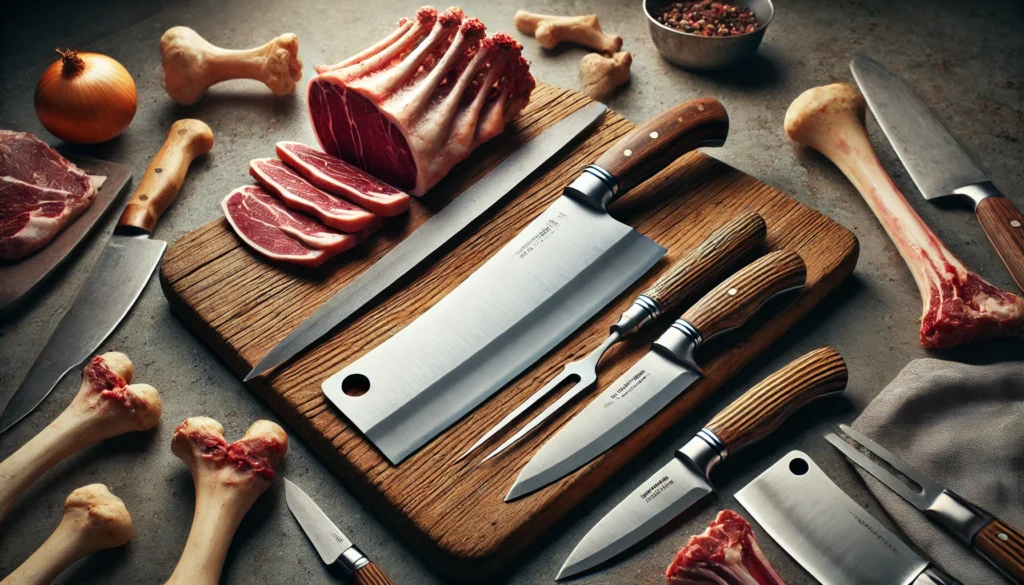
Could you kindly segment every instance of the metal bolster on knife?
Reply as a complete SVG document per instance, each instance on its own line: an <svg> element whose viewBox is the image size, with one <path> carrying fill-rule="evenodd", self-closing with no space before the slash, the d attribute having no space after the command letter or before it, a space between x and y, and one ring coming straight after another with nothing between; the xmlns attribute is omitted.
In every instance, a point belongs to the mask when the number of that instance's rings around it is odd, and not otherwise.
<svg viewBox="0 0 1024 585"><path fill-rule="evenodd" d="M676 451L675 457L688 466L695 466L697 471L702 473L704 477L710 477L711 470L728 457L728 449L724 442L713 432L707 428L703 428L682 447Z"/></svg>
<svg viewBox="0 0 1024 585"><path fill-rule="evenodd" d="M564 188L563 192L579 202L584 203L603 212L607 210L607 204L618 194L619 188L618 181L607 171L595 165L588 165L577 178Z"/></svg>
<svg viewBox="0 0 1024 585"><path fill-rule="evenodd" d="M337 562L350 576L369 563L369 559L354 545L343 551Z"/></svg>
<svg viewBox="0 0 1024 585"><path fill-rule="evenodd" d="M701 372L695 360L694 352L699 348L703 341L701 334L693 325L683 319L678 319L653 343L652 349L670 358L678 361L697 372Z"/></svg>
<svg viewBox="0 0 1024 585"><path fill-rule="evenodd" d="M625 337L638 332L652 322L660 319L664 310L662 304L642 293L634 301L622 314L617 322L611 326L611 331Z"/></svg>

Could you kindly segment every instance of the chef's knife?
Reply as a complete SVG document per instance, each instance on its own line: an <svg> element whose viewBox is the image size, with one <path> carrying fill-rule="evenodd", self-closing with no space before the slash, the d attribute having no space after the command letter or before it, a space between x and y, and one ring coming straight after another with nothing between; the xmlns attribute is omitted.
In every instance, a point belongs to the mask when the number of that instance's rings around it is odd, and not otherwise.
<svg viewBox="0 0 1024 585"><path fill-rule="evenodd" d="M703 376L693 354L707 340L742 326L770 299L780 294L802 288L805 282L805 265L797 254L785 250L769 253L745 267L721 283L689 309L652 345L651 350L546 442L523 469L506 497L510 501L540 489L576 470L616 444L645 423Z"/></svg>
<svg viewBox="0 0 1024 585"><path fill-rule="evenodd" d="M569 335L645 273L666 253L665 249L609 215L607 205L694 147L723 144L729 122L721 103L709 98L682 103L627 133L567 187L551 205L457 287L409 325L324 382L322 388L329 399L395 465L482 402Z"/></svg>
<svg viewBox="0 0 1024 585"><path fill-rule="evenodd" d="M918 98L907 84L884 66L871 58L859 54L854 56L850 66L856 81L879 124L926 200L955 194L970 199L984 231L1018 286L1024 289L1024 215L1001 193L924 103Z"/></svg>
<svg viewBox="0 0 1024 585"><path fill-rule="evenodd" d="M524 413L569 379L576 378L576 383L553 403L490 453L483 461L491 459L522 439L545 421L552 417L596 382L598 363L606 351L614 344L648 329L666 313L672 313L682 304L720 280L724 273L756 248L764 244L766 228L763 218L752 211L743 213L715 231L709 238L674 265L650 287L642 293L611 327L610 335L585 358L566 364L561 372L488 431L465 453L464 457L510 426Z"/></svg>
<svg viewBox="0 0 1024 585"><path fill-rule="evenodd" d="M812 400L827 394L840 392L846 387L847 371L842 357L832 348L825 347L802 356L776 372L748 391L716 416L675 454L675 458L643 483L597 523L578 544L563 565L556 578L562 579L590 569L610 559L634 545L714 491L708 474L721 462L747 446L764 438L777 428L794 412Z"/></svg>
<svg viewBox="0 0 1024 585"><path fill-rule="evenodd" d="M736 494L735 498L774 540L778 542L798 563L823 585L963 585L957 580L923 558L877 521L830 480L810 458L800 451L792 451Z"/></svg>
<svg viewBox="0 0 1024 585"><path fill-rule="evenodd" d="M284 478L287 505L325 564L341 566L353 579L359 585L391 585L391 581L376 564L369 560L343 533L317 505L310 497L291 481Z"/></svg>
<svg viewBox="0 0 1024 585"><path fill-rule="evenodd" d="M423 262L439 251L481 216L533 176L564 149L601 120L607 107L600 103L592 103L568 116L523 145L420 226L385 255L335 294L267 353L243 379L248 381L265 373L299 354L335 328L357 316L358 312Z"/></svg>
<svg viewBox="0 0 1024 585"><path fill-rule="evenodd" d="M213 133L205 123L194 119L181 119L172 124L165 141L147 169L100 257L69 310L62 318L19 388L9 401L0 419L0 433L4 432L38 406L65 374L85 361L113 331L135 303L158 264L166 247L165 242L151 238L159 218L178 194L189 166L194 158L210 151L214 141Z"/></svg>
<svg viewBox="0 0 1024 585"><path fill-rule="evenodd" d="M924 515L980 554L1008 578L1018 585L1024 584L1024 534L923 475L887 450L847 425L840 425L841 432L861 447L880 459L912 482L912 486L862 452L853 444L834 434L828 434L825 438L852 461L924 513Z"/></svg>

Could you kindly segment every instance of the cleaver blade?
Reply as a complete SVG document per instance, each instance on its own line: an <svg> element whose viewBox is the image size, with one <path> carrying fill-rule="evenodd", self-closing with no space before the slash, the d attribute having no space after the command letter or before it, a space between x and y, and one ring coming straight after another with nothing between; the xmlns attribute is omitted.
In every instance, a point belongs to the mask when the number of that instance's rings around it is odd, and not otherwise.
<svg viewBox="0 0 1024 585"><path fill-rule="evenodd" d="M628 133L566 188L562 196L448 295L399 332L323 382L322 389L330 401L367 436L393 464L397 464L493 394L607 305L655 264L667 250L608 215L606 205L696 146L723 144L729 126L725 110L717 100L703 99L680 104Z"/></svg>

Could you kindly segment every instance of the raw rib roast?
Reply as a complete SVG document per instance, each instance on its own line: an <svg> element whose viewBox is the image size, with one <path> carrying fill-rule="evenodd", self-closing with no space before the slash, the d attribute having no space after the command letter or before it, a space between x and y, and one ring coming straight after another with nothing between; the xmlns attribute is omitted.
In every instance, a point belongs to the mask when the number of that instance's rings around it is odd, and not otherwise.
<svg viewBox="0 0 1024 585"><path fill-rule="evenodd" d="M677 555L667 571L667 581L669 585L785 585L765 556L757 542L749 523L738 514L730 510L723 510L702 534L691 537L688 543Z"/></svg>

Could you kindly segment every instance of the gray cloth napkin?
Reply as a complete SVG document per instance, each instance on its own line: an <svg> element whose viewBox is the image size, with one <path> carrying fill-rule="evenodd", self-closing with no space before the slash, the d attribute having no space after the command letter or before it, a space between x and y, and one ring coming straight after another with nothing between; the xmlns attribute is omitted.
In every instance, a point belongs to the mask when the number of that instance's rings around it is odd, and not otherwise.
<svg viewBox="0 0 1024 585"><path fill-rule="evenodd" d="M920 359L912 362L872 401L852 426L885 447L922 473L1017 528L1024 529L1024 363L1017 362L983 366L972 366L934 359ZM1008 582L979 556L930 521L919 511L865 472L858 468L868 487L891 517L919 548L941 567L967 585L996 585Z"/></svg>

